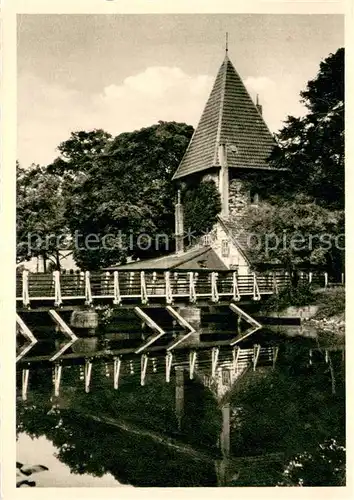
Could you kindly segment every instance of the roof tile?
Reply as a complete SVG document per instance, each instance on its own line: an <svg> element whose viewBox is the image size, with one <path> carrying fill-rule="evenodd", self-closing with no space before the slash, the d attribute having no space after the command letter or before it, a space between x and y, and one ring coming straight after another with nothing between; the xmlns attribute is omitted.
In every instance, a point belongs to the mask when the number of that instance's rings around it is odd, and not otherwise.
<svg viewBox="0 0 354 500"><path fill-rule="evenodd" d="M247 91L240 77L226 54L226 56L217 75L215 82L197 127L184 156L175 174L174 179L181 178L219 165L217 150L220 143L228 143L237 146L237 152L228 151L228 164L229 168L245 167L254 168L267 166L266 160L275 144L274 139L257 108Z"/></svg>

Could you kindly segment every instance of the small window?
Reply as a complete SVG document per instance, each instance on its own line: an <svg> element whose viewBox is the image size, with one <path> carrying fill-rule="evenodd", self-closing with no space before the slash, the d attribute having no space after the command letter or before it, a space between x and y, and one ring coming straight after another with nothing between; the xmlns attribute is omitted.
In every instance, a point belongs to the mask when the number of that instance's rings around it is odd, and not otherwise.
<svg viewBox="0 0 354 500"><path fill-rule="evenodd" d="M229 241L227 240L222 240L222 256L225 257L229 256Z"/></svg>
<svg viewBox="0 0 354 500"><path fill-rule="evenodd" d="M211 239L210 234L207 234L202 236L202 245L205 246L210 246L211 242Z"/></svg>

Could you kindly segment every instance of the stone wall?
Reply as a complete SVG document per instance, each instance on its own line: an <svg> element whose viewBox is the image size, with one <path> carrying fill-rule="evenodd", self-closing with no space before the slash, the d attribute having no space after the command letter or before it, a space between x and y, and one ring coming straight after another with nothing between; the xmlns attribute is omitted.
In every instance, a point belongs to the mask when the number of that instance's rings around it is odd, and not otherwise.
<svg viewBox="0 0 354 500"><path fill-rule="evenodd" d="M245 209L246 209L250 202L248 189L246 189L241 179L232 179L229 184L229 212L230 216L241 216Z"/></svg>
<svg viewBox="0 0 354 500"><path fill-rule="evenodd" d="M210 173L212 174L207 174L202 177L202 182L206 182L213 181L216 185L217 188L219 188L219 174L217 173Z"/></svg>

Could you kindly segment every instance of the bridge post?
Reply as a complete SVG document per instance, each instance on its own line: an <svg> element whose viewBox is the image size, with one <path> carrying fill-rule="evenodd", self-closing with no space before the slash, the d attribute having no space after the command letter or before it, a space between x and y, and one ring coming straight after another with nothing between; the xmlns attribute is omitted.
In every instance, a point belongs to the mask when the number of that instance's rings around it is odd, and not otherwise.
<svg viewBox="0 0 354 500"><path fill-rule="evenodd" d="M195 303L196 301L196 295L194 279L195 278L194 273L195 272L189 272L189 299L190 303Z"/></svg>
<svg viewBox="0 0 354 500"><path fill-rule="evenodd" d="M29 272L28 270L24 270L22 274L22 301L24 306L28 307L30 303L29 296Z"/></svg>
<svg viewBox="0 0 354 500"><path fill-rule="evenodd" d="M114 305L119 305L121 304L121 300L119 282L119 276L118 271L114 271L114 302L113 300Z"/></svg>
<svg viewBox="0 0 354 500"><path fill-rule="evenodd" d="M180 366L176 366L176 374L175 397L175 409L177 420L178 426L178 430L181 431L183 414L184 414L184 369Z"/></svg>
<svg viewBox="0 0 354 500"><path fill-rule="evenodd" d="M87 305L91 305L92 303L92 296L90 278L90 273L91 272L87 271L85 273L85 304Z"/></svg>
<svg viewBox="0 0 354 500"><path fill-rule="evenodd" d="M328 284L328 274L326 271L324 274L325 286L324 284L325 288L327 288Z"/></svg>
<svg viewBox="0 0 354 500"><path fill-rule="evenodd" d="M258 344L255 344L253 348L253 371L257 370L256 369L259 356L260 352L260 347L262 347Z"/></svg>
<svg viewBox="0 0 354 500"><path fill-rule="evenodd" d="M142 304L147 304L148 300L147 294L147 290L145 276L145 272L143 271L142 270L140 274L141 286L141 300Z"/></svg>
<svg viewBox="0 0 354 500"><path fill-rule="evenodd" d="M89 360L87 360L85 364L84 372L85 388L85 392L88 393L90 392L90 387L92 368L92 362Z"/></svg>
<svg viewBox="0 0 354 500"><path fill-rule="evenodd" d="M235 347L234 347L232 352L233 354L233 370L234 374L237 372L238 362L240 352L240 348L241 347L237 346Z"/></svg>
<svg viewBox="0 0 354 500"><path fill-rule="evenodd" d="M241 297L240 298L240 294L238 286L237 275L237 271L234 271L233 274L233 300L235 301L239 301Z"/></svg>
<svg viewBox="0 0 354 500"><path fill-rule="evenodd" d="M278 356L279 350L279 346L274 346L272 350L273 350L272 355L273 353L273 362L272 366L274 370L275 368L276 363Z"/></svg>
<svg viewBox="0 0 354 500"><path fill-rule="evenodd" d="M217 279L218 273L214 272L212 272L211 277L211 297L213 302L217 302L219 301L219 297L217 285Z"/></svg>
<svg viewBox="0 0 354 500"><path fill-rule="evenodd" d="M275 272L273 272L273 292L276 296L277 294L278 296L279 290L278 284Z"/></svg>
<svg viewBox="0 0 354 500"><path fill-rule="evenodd" d="M212 364L211 375L213 379L216 375L216 370L218 362L219 352L219 348L217 347L213 347L212 350Z"/></svg>
<svg viewBox="0 0 354 500"><path fill-rule="evenodd" d="M172 293L170 277L170 273L171 272L167 271L164 273L165 283L165 289L166 303L168 304L172 304L173 300Z"/></svg>
<svg viewBox="0 0 354 500"><path fill-rule="evenodd" d="M60 272L57 270L53 272L54 283L55 289L55 301L54 303L55 307L60 307L60 306L62 303L61 291L60 278Z"/></svg>
<svg viewBox="0 0 354 500"><path fill-rule="evenodd" d="M256 273L253 273L253 300L257 301L261 299L261 296L259 291L259 287L257 282Z"/></svg>
<svg viewBox="0 0 354 500"><path fill-rule="evenodd" d="M141 386L144 386L145 384L147 368L148 360L148 356L145 354L144 353L141 357Z"/></svg>

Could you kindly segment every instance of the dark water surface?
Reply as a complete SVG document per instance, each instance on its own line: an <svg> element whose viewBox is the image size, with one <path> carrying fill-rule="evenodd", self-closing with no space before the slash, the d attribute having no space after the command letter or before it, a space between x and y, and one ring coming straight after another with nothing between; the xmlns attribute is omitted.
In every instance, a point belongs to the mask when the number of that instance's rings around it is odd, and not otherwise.
<svg viewBox="0 0 354 500"><path fill-rule="evenodd" d="M217 480L214 460L221 457L216 445L221 427L220 411L211 393L198 382L186 380L185 393L185 408L183 420L183 432L179 432L175 412L175 378L167 385L162 374L151 375L146 385L142 388L138 374L130 374L122 379L118 391L112 388L112 378L106 376L105 365L101 363L93 366L92 384L89 393L84 392L81 366L63 366L62 384L59 397L53 398L52 370L48 368L31 370L27 401L17 400L17 459L20 463L45 465L50 470L33 476L39 486L118 486L123 485L142 486L217 486Z"/></svg>
<svg viewBox="0 0 354 500"><path fill-rule="evenodd" d="M184 408L181 429L176 414L176 375L172 369L170 384L165 381L165 356L156 354L149 362L145 385L141 385L141 356L128 356L123 363L118 390L113 389L112 358L93 360L89 391L85 393L84 359L90 360L90 352L84 353L82 361L66 360L62 367L60 393L55 398L53 388L53 366L47 363L24 365L18 368L17 381L18 392L17 413L17 461L27 464L43 464L50 470L32 475L38 487L73 487L77 486L118 487L126 486L143 487L169 487L218 486L221 452L218 445L223 425L221 408L211 390L203 384L200 377L190 380L188 374L188 350L184 353L176 354L175 359L186 368L184 378ZM36 356L53 354L63 343L62 335L46 322L40 314L30 313L27 322L31 320L36 329L36 336L41 339L30 354ZM132 342L127 339L115 338L115 332L105 330L95 341L91 338L87 343L89 348L113 350ZM242 348L252 348L255 343L272 346L291 341L263 330L246 340ZM211 369L211 349L198 351L199 372L209 373ZM21 400L22 368L30 368L26 400ZM232 349L220 349L219 361L232 360ZM226 323L221 333L226 337L236 335ZM137 340L141 344L141 324L136 324ZM213 332L204 334L212 341ZM76 353L75 349L69 349L65 354ZM85 342L80 345L79 351L85 347ZM134 335L129 335L132 340L134 347ZM303 338L301 344L308 343Z"/></svg>

